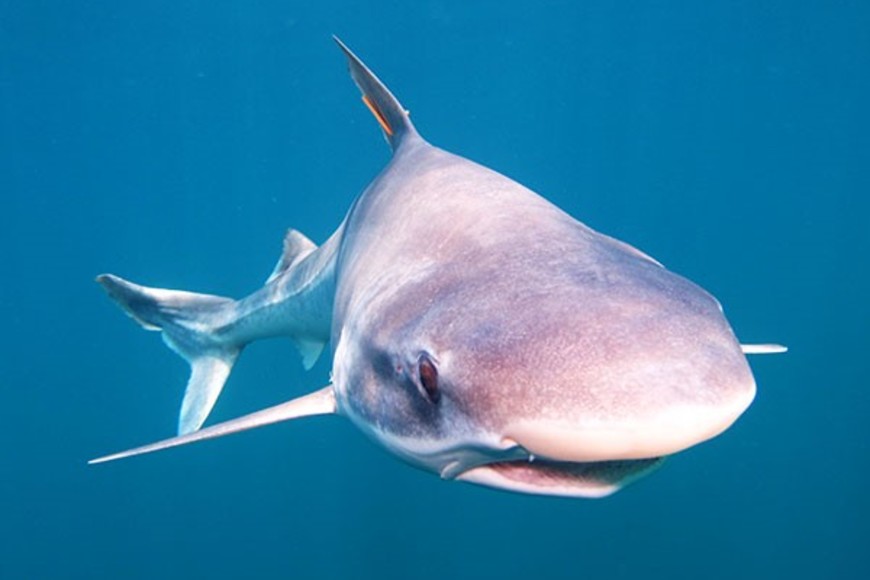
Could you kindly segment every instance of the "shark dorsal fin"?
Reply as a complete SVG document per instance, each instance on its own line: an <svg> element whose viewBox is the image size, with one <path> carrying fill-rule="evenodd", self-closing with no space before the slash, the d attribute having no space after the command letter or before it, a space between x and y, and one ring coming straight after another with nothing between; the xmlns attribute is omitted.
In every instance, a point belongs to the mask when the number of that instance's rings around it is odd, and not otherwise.
<svg viewBox="0 0 870 580"><path fill-rule="evenodd" d="M386 139L394 152L407 137L420 137L409 119L409 113L399 102L387 88L355 54L339 39L333 35L335 41L347 57L351 76L362 93L363 102L371 112L383 130Z"/></svg>

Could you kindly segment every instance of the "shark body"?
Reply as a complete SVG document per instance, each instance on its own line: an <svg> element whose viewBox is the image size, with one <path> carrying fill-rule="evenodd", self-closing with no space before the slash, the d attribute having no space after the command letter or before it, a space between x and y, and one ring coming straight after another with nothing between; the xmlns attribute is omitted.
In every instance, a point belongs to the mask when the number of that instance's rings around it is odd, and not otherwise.
<svg viewBox="0 0 870 580"><path fill-rule="evenodd" d="M347 417L373 439L409 463L442 476L517 492L584 497L606 496L661 464L663 458L718 435L732 424L752 402L756 387L744 353L782 352L778 345L740 345L715 298L630 245L592 230L529 189L496 172L431 145L420 136L396 98L340 40L354 79L394 153L390 162L357 199L334 234L319 247L295 230L288 232L280 260L264 287L242 300L140 286L109 274L97 278L111 296L145 328L162 331L165 342L190 362L192 370L179 417L178 437L97 459L96 463L171 447L307 415L334 413ZM215 426L201 428L242 349L253 340L286 335L295 341L308 368L329 343L333 360L331 384L309 395Z"/></svg>

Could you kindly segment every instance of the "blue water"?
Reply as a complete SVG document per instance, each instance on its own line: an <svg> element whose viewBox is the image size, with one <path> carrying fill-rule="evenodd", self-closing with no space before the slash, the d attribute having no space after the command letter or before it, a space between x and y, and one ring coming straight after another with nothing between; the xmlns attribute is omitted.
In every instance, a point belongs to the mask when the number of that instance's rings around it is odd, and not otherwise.
<svg viewBox="0 0 870 580"><path fill-rule="evenodd" d="M868 423L868 194L870 190L870 4L861 1L703 2L280 2L0 2L0 381L0 578L760 578L869 578ZM389 153L329 37L336 32L397 92L427 139L519 179L594 228L629 241L716 294L744 342L784 341L788 355L751 359L760 390L751 409L725 435L670 459L662 470L607 500L569 500L516 495L441 480L396 461L339 417L313 418L133 460L88 468L91 457L172 435L186 371L184 363L120 312L91 280L105 270L148 284L241 296L261 285L278 256L284 228L292 226L323 242ZM246 349L211 419L228 419L320 387L328 380L328 360L306 374L288 341L271 341Z"/></svg>

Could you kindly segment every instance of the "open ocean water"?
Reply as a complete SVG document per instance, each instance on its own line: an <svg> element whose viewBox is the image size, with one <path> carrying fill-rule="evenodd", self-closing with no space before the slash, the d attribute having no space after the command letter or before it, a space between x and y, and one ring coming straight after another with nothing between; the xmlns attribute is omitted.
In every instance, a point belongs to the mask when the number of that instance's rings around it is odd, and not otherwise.
<svg viewBox="0 0 870 580"><path fill-rule="evenodd" d="M0 578L80 578L870 578L868 307L870 156L870 2L856 1L296 2L72 2L0 1L0 321ZM399 463L341 418L320 416L118 463L87 467L89 458L172 435L188 369L159 339L128 320L92 280L107 270L141 283L241 297L261 285L277 258L285 228L294 226L321 243L339 223L352 200L389 159L389 151L353 85L332 34L340 35L399 96L427 140L516 178L599 231L627 240L715 294L743 342L785 342L789 354L750 359L760 388L753 406L726 434L671 458L661 470L605 500L559 499L512 494L446 481ZM289 341L258 342L244 352L210 420L228 419L320 387L328 381L329 356L305 373Z"/></svg>

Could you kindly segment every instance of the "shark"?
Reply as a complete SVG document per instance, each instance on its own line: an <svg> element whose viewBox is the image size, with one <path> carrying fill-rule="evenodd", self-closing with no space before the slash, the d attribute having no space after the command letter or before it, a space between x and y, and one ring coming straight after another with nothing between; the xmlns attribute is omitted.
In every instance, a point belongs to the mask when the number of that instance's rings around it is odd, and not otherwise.
<svg viewBox="0 0 870 580"><path fill-rule="evenodd" d="M391 160L355 200L337 230L319 246L297 230L288 230L279 261L261 289L241 299L142 286L108 273L96 279L123 310L146 329L160 332L166 344L190 363L191 371L180 409L177 436L89 461L100 463L174 447L302 417L329 414L343 415L373 440L409 464L442 477L519 493L590 498L607 496L660 466L665 458L723 433L750 406L757 388L745 355L784 352L779 344L740 344L714 296L633 246L591 229L536 193L499 173L424 141L396 97L340 39L334 38L347 60L350 73L392 151ZM328 345L333 360L329 384L308 394L226 422L203 427L240 353L252 341L288 336L296 345L308 370Z"/></svg>

